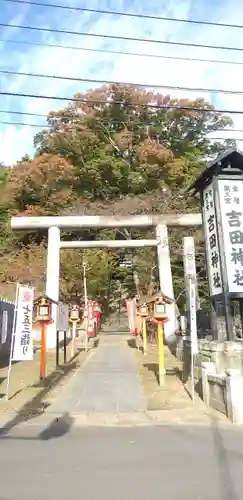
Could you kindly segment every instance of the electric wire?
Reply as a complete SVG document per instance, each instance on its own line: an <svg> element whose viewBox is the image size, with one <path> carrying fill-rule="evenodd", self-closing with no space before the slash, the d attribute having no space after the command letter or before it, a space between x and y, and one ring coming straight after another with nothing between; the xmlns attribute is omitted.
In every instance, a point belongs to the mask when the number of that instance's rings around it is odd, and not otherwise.
<svg viewBox="0 0 243 500"><path fill-rule="evenodd" d="M128 56L148 58L155 58L159 59L172 60L192 62L196 62L227 65L243 65L243 61L234 61L214 59L201 58L178 56L173 56L161 54L155 54L147 53L145 54L137 52L122 51L116 50L111 50L95 48L75 46L46 43L44 42L37 42L24 40L0 39L0 43L9 44L22 44L24 45L42 47L69 50L80 51L84 51L97 53Z"/></svg>
<svg viewBox="0 0 243 500"><path fill-rule="evenodd" d="M56 8L64 10L73 11L85 12L89 13L102 14L115 15L125 17L132 17L132 18L156 20L173 22L182 23L211 26L242 29L243 25L237 24L233 24L209 21L179 18L147 14L133 13L120 11L106 10L102 9L86 8L68 5L53 3L47 3L25 0L2 0L9 3L25 4L39 7L52 8Z"/></svg>
<svg viewBox="0 0 243 500"><path fill-rule="evenodd" d="M88 32L76 31L64 30L52 28L47 28L14 24L0 23L0 27L19 29L24 30L35 31L45 33L68 34L68 35L83 36L98 38L110 39L112 40L131 41L167 45L186 47L205 48L213 49L218 50L223 50L241 52L243 51L243 47L233 47L201 44L185 42L179 42L168 40L162 40L145 38L127 37L123 36L93 33Z"/></svg>

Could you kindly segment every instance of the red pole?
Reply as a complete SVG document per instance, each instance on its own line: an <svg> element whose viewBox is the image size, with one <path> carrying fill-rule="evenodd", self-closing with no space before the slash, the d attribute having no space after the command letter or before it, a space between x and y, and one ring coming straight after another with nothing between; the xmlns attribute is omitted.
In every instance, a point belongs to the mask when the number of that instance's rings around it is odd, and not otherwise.
<svg viewBox="0 0 243 500"><path fill-rule="evenodd" d="M45 378L46 374L46 324L47 323L43 322L41 324L41 343L40 370L40 379L42 380Z"/></svg>

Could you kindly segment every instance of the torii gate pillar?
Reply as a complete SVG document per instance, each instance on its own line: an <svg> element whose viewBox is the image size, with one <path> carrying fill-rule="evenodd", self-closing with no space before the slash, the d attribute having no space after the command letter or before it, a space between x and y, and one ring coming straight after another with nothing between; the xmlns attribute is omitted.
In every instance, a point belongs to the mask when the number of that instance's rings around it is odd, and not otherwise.
<svg viewBox="0 0 243 500"><path fill-rule="evenodd" d="M167 225L157 225L156 228L156 237L158 241L157 247L158 263L160 291L169 297L174 299L174 295L170 256L169 247ZM168 315L169 320L164 326L164 332L165 338L168 343L174 342L175 338L175 332L177 328L176 313L176 307L175 303L171 303L173 304L167 305Z"/></svg>
<svg viewBox="0 0 243 500"><path fill-rule="evenodd" d="M51 298L57 302L59 301L59 286L60 264L60 229L57 227L50 227L48 230L48 246L47 253L46 288L46 292L47 296ZM53 304L52 309L52 316L53 322L47 328L47 348L56 348L56 342L57 314L57 305Z"/></svg>

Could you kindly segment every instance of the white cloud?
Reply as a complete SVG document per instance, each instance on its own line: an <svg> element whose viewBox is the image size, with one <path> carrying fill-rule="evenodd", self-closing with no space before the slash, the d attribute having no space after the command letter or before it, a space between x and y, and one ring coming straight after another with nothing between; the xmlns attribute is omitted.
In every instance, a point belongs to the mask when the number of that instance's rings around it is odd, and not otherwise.
<svg viewBox="0 0 243 500"><path fill-rule="evenodd" d="M242 61L243 52L229 52L203 48L182 47L170 45L124 41L60 34L31 32L18 30L14 32L9 28L0 35L1 40L11 38L55 44L144 53L144 57L134 57L126 55L115 55L73 50L10 44L0 45L2 68L25 72L39 73L84 78L124 81L162 85L234 89L240 86L243 66L237 66L153 58L147 55L152 54L171 56ZM7 20L12 24L24 24L61 29L139 38L146 38L216 45L243 46L243 30L177 23L103 15L99 15L48 8L44 9L31 7L20 11L15 17ZM226 0L222 0L214 5L203 0L197 2L197 11L192 0L163 2L155 0L149 5L137 0L127 6L127 1L111 2L96 2L96 8L142 12L173 17L207 19L221 22L243 24L243 6L236 0L229 7ZM96 86L61 80L51 80L17 76L10 77L0 76L0 85L3 90L16 93L25 93L71 97L74 93ZM0 125L0 159L9 165L31 150L32 139L36 132L35 128ZM63 107L65 103L58 101L28 99L16 97L0 97L0 109L15 110L45 114L51 109L57 109ZM243 96L234 96L219 94L215 102L218 108L243 109ZM6 114L0 116L0 120L33 123L44 123L44 119ZM203 97L210 100L211 94L172 92L174 96L182 96L186 98ZM235 128L243 128L243 115L234 117ZM236 133L237 137L243 137L243 133ZM76 4L80 6L80 1L76 0ZM68 2L62 1L63 5Z"/></svg>

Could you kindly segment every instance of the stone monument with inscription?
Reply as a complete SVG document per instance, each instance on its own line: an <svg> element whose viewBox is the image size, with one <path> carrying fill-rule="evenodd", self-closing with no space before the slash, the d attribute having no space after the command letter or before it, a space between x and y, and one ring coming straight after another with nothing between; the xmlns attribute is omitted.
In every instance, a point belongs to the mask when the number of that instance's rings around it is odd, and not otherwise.
<svg viewBox="0 0 243 500"><path fill-rule="evenodd" d="M201 206L205 239L205 246L210 299L212 307L213 325L213 341L202 341L200 345L201 373L203 397L206 404L226 413L234 422L243 423L243 305L243 153L236 149L231 149L217 156L199 176L190 188L194 194L200 193Z"/></svg>

